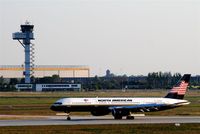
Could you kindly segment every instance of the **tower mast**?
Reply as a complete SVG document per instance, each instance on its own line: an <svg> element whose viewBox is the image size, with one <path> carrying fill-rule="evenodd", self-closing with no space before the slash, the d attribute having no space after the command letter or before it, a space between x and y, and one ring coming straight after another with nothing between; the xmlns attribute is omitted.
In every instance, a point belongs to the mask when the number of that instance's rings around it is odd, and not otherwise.
<svg viewBox="0 0 200 134"><path fill-rule="evenodd" d="M33 73L31 73L33 66L30 66L34 63L31 63L31 44L32 46L31 40L34 40L34 36L33 31L34 25L29 25L31 24L27 21L26 20L25 24L21 25L21 32L16 32L12 34L13 38L13 40L18 40L23 47L24 47L25 57L25 69L23 74L25 75L25 83L31 83L30 75Z"/></svg>

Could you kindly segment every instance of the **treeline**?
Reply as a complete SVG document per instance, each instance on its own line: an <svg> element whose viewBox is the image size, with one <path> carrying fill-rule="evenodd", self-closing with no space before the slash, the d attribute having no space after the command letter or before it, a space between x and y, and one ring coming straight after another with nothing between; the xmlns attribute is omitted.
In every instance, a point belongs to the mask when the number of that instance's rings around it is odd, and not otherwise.
<svg viewBox="0 0 200 134"><path fill-rule="evenodd" d="M149 73L147 77L147 82L146 80L147 84L146 82L147 86L147 88L153 89L156 88L170 88L181 78L181 74L180 73L176 73L172 75L171 72L163 72L165 73L159 72L152 72L154 73Z"/></svg>
<svg viewBox="0 0 200 134"><path fill-rule="evenodd" d="M15 91L16 90L15 87L16 84L19 83L19 80L15 78L6 79L1 76L0 79L0 91Z"/></svg>
<svg viewBox="0 0 200 134"><path fill-rule="evenodd" d="M114 75L111 77L98 77L98 76L87 78L61 78L57 75L53 75L52 77L34 78L31 78L33 83L78 83L82 85L82 87L85 91L96 90L104 90L111 89L109 90L116 89L167 89L172 88L172 86L176 84L179 79L181 78L181 74L180 73L176 73L172 74L171 72L153 72L147 74L149 75L145 76L125 76L127 75L119 76ZM18 79L14 78L8 79L1 77L0 78L0 90L3 91L11 91L15 90L15 84L22 83L24 82L24 79ZM191 78L190 84L190 88L193 88L200 89L200 76L196 76Z"/></svg>
<svg viewBox="0 0 200 134"><path fill-rule="evenodd" d="M126 75L122 76L108 77L110 78L102 77L96 77L86 84L87 83L82 83L86 89L167 89L172 88L173 85L177 83L177 81L181 78L181 74L179 73L171 74L171 72L155 72L151 73L147 73L149 74L146 76L133 76L127 77Z"/></svg>

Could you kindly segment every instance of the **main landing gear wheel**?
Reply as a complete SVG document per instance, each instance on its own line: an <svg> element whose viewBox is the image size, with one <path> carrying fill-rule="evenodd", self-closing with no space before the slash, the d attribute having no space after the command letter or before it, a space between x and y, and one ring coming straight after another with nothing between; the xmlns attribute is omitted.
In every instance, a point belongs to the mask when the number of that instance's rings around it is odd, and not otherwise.
<svg viewBox="0 0 200 134"><path fill-rule="evenodd" d="M129 120L134 120L134 116L129 115L125 118Z"/></svg>
<svg viewBox="0 0 200 134"><path fill-rule="evenodd" d="M71 120L71 116L70 118L68 115L67 120Z"/></svg>

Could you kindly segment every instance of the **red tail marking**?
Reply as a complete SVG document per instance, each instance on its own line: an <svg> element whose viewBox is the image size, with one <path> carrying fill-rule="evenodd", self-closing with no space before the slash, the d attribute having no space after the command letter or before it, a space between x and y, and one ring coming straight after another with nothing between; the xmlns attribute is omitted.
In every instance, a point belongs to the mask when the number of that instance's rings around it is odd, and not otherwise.
<svg viewBox="0 0 200 134"><path fill-rule="evenodd" d="M186 83L183 81L182 81L179 86L175 87L172 88L170 92L171 93L178 93L178 95L184 95L186 92L186 88L187 90L188 83Z"/></svg>

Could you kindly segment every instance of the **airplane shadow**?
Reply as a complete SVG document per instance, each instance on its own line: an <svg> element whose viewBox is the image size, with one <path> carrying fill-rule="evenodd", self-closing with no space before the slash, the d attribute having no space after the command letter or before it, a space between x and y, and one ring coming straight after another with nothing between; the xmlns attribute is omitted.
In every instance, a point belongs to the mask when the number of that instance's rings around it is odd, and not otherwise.
<svg viewBox="0 0 200 134"><path fill-rule="evenodd" d="M104 118L100 119L101 118L93 118L91 119L89 118L75 119L72 118L71 120L63 119L52 119L50 120L59 121L67 121L71 122L76 121L82 122L83 121L117 121L115 122L122 121L130 121L132 120L130 119L126 120L128 119L116 119L112 118L114 119L110 118L108 119ZM138 119L135 119L131 121L133 121Z"/></svg>

